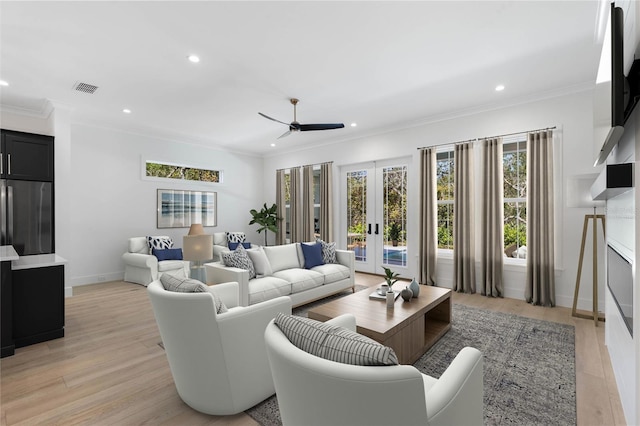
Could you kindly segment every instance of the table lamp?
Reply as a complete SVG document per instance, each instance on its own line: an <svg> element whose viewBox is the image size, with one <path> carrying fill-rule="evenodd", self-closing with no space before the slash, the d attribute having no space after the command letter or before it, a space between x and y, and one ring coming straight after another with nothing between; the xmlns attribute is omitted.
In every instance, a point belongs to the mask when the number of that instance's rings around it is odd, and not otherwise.
<svg viewBox="0 0 640 426"><path fill-rule="evenodd" d="M190 261L190 277L206 283L203 261L211 260L213 257L213 235L205 234L202 224L192 224L189 231L188 235L183 237L183 256L184 260Z"/></svg>

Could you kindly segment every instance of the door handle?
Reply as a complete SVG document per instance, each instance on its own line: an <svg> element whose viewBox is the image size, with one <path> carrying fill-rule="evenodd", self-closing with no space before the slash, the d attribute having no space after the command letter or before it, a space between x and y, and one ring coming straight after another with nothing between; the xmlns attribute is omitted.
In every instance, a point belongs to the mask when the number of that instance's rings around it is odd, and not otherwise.
<svg viewBox="0 0 640 426"><path fill-rule="evenodd" d="M371 225L369 222L368 227L367 234L369 234L370 236L371 232Z"/></svg>
<svg viewBox="0 0 640 426"><path fill-rule="evenodd" d="M378 235L379 233L379 224L376 223L375 230L375 234Z"/></svg>
<svg viewBox="0 0 640 426"><path fill-rule="evenodd" d="M9 153L7 154L8 160L8 168L7 175L11 175L11 154Z"/></svg>

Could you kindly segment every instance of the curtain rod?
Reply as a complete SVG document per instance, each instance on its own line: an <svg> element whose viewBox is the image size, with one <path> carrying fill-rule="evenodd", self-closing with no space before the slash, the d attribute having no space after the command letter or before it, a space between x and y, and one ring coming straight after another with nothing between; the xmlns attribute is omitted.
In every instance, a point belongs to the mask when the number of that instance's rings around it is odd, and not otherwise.
<svg viewBox="0 0 640 426"><path fill-rule="evenodd" d="M543 128L538 129L523 131L504 134L492 136L465 140L454 142L441 143L423 147L416 148L419 150L427 149L428 148L446 145L454 145L463 143L468 142L481 140L502 137L521 134L525 133L529 133L541 131L550 130L556 129L556 126L551 127Z"/></svg>
<svg viewBox="0 0 640 426"><path fill-rule="evenodd" d="M298 167L313 166L327 164L332 164L333 162L334 161L329 161L327 162L319 163L309 164L298 166L287 167L285 168L276 169L276 171L284 170L288 170L293 168Z"/></svg>

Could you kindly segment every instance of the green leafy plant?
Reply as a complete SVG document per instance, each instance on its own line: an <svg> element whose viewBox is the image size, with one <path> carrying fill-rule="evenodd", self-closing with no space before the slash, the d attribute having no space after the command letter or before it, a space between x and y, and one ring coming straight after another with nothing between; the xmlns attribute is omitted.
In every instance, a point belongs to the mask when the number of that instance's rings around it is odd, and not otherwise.
<svg viewBox="0 0 640 426"><path fill-rule="evenodd" d="M255 209L251 209L250 213L253 219L249 223L249 225L257 224L261 227L257 230L258 234L265 230L265 247L267 244L267 230L271 231L276 233L278 229L278 222L283 219L277 216L277 205L274 203L271 207L267 207L265 202L263 207L259 212Z"/></svg>
<svg viewBox="0 0 640 426"><path fill-rule="evenodd" d="M397 245L399 240L400 240L400 228L396 222L392 223L389 229L389 239L393 242L391 243L395 246Z"/></svg>
<svg viewBox="0 0 640 426"><path fill-rule="evenodd" d="M386 282L389 286L390 290L394 283L398 281L397 277L401 276L400 275L399 273L394 272L389 268L382 266L385 272L385 278Z"/></svg>

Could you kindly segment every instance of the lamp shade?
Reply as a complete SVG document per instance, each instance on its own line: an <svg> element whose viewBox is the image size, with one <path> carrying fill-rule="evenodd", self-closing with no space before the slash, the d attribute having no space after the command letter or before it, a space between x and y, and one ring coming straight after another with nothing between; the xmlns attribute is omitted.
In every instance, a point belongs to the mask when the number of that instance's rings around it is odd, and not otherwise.
<svg viewBox="0 0 640 426"><path fill-rule="evenodd" d="M213 259L213 235L203 234L201 235L188 235L183 237L183 256L184 260L193 261L201 261Z"/></svg>
<svg viewBox="0 0 640 426"><path fill-rule="evenodd" d="M575 175L567 178L566 195L566 201L567 207L576 208L589 208L600 207L605 205L604 201L593 200L591 193L591 187L597 178L599 174L586 174L582 175Z"/></svg>
<svg viewBox="0 0 640 426"><path fill-rule="evenodd" d="M191 224L188 234L189 235L201 235L205 234L204 229L202 224L198 223L194 224Z"/></svg>

